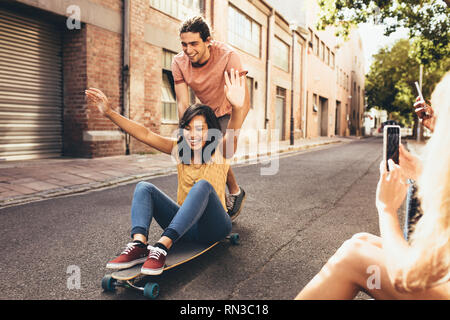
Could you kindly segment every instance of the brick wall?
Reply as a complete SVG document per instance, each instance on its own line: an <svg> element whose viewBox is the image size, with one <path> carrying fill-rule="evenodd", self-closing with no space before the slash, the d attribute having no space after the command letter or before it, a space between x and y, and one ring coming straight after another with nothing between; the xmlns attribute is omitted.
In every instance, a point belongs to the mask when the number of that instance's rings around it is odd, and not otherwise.
<svg viewBox="0 0 450 320"><path fill-rule="evenodd" d="M87 156L91 155L89 146L83 143L83 131L87 129L88 125L88 120L87 111L85 107L85 99L83 93L86 87L87 78L86 45L86 36L87 30L84 24L81 30L65 31L63 38L63 68L64 86L63 141L63 154L69 156L78 156L82 155Z"/></svg>

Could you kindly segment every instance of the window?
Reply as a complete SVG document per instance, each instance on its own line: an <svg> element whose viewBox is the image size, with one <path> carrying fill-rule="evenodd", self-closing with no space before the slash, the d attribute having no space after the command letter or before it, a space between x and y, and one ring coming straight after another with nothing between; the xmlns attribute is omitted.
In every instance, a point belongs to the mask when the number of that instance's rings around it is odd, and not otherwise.
<svg viewBox="0 0 450 320"><path fill-rule="evenodd" d="M308 44L311 49L314 50L314 44L313 46L314 38L314 34L312 29L308 28L309 34L310 35L309 42Z"/></svg>
<svg viewBox="0 0 450 320"><path fill-rule="evenodd" d="M326 64L329 65L330 65L330 50L327 46L326 51L327 49L326 54Z"/></svg>
<svg viewBox="0 0 450 320"><path fill-rule="evenodd" d="M331 66L334 70L335 66L335 55L332 51L331 53Z"/></svg>
<svg viewBox="0 0 450 320"><path fill-rule="evenodd" d="M174 57L176 54L172 52L165 50L163 50L162 63L162 68L166 70L171 70L172 61Z"/></svg>
<svg viewBox="0 0 450 320"><path fill-rule="evenodd" d="M319 43L320 45L319 37L317 36L315 36L314 54L315 53L318 57L319 55Z"/></svg>
<svg viewBox="0 0 450 320"><path fill-rule="evenodd" d="M289 55L290 47L286 43L279 39L279 38L275 37L274 46L274 65L278 67L287 72L289 72Z"/></svg>
<svg viewBox="0 0 450 320"><path fill-rule="evenodd" d="M313 112L318 112L318 98L317 94L313 94Z"/></svg>
<svg viewBox="0 0 450 320"><path fill-rule="evenodd" d="M161 93L162 115L162 121L165 122L176 123L178 120L176 98L174 87L174 82L171 70L172 59L176 54L169 51L163 50L162 59L162 78Z"/></svg>
<svg viewBox="0 0 450 320"><path fill-rule="evenodd" d="M323 41L321 41L320 45L319 58L323 61L324 61L325 55L325 46Z"/></svg>
<svg viewBox="0 0 450 320"><path fill-rule="evenodd" d="M261 31L261 26L256 22L234 7L230 5L228 8L228 42L234 46L255 56L259 58L260 56L260 47L261 41L260 37Z"/></svg>
<svg viewBox="0 0 450 320"><path fill-rule="evenodd" d="M201 14L204 10L204 0L150 0L150 5L155 8L163 12L180 20L184 20L191 16L197 15Z"/></svg>
<svg viewBox="0 0 450 320"><path fill-rule="evenodd" d="M253 99L254 83L254 79L250 77L247 77L247 85L249 92L250 104L250 108L253 109Z"/></svg>
<svg viewBox="0 0 450 320"><path fill-rule="evenodd" d="M340 79L341 77L340 73L340 69L338 68L337 67L336 80L336 84L339 85L340 85Z"/></svg>

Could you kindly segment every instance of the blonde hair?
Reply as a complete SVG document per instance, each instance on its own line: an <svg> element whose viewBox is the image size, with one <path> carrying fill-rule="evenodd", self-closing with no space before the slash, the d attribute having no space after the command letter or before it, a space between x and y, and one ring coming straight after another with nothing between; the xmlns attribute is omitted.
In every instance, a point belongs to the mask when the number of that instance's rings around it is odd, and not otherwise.
<svg viewBox="0 0 450 320"><path fill-rule="evenodd" d="M447 72L434 90L432 97L432 105L436 114L436 123L434 133L424 149L424 156L423 171L417 182L418 186L418 191L422 209L424 214L417 224L411 238L411 259L408 263L409 267L404 271L399 286L406 291L422 290L450 281L450 72Z"/></svg>

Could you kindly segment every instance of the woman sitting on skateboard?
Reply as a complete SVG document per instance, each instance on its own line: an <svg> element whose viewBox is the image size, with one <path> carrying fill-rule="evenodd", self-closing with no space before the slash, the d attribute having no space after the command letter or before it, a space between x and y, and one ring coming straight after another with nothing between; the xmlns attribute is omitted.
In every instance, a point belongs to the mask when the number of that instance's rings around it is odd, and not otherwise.
<svg viewBox="0 0 450 320"><path fill-rule="evenodd" d="M154 133L145 127L122 116L111 109L107 98L100 90L91 88L85 91L88 101L96 105L100 112L125 131L140 141L162 152L175 155L177 162L178 180L177 203L171 199L151 183L139 182L136 187L133 198L131 212L132 227L131 234L133 242L129 243L121 255L108 263L106 268L125 269L144 262L141 273L151 275L162 274L166 257L173 243L180 239L205 243L213 243L223 239L231 232L231 220L226 210L225 193L227 174L229 166L226 160L234 155L238 136L229 131L222 136L217 118L210 107L198 104L188 108L180 121L178 140L167 138ZM227 129L239 130L248 112L248 106L244 104L246 80L245 76L239 77L239 72L232 70L231 75L225 74L225 94L232 106L232 115ZM150 224L153 217L164 230L163 234L154 246L147 245L147 241Z"/></svg>

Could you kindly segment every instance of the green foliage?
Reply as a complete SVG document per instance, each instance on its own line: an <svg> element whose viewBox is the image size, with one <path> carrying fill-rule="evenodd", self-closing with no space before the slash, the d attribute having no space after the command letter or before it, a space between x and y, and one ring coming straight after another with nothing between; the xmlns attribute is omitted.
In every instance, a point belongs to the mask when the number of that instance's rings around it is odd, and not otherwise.
<svg viewBox="0 0 450 320"><path fill-rule="evenodd" d="M419 80L419 63L415 58L417 43L407 39L400 39L390 48L382 48L378 53L374 55L374 60L369 72L366 76L366 94L369 108L374 107L388 111L391 117L399 121L405 125L409 125L413 119L413 104L417 95L414 82ZM450 57L446 57L438 61L434 61L433 65L424 68L422 90L425 99L429 100L432 92L436 84L450 67Z"/></svg>
<svg viewBox="0 0 450 320"><path fill-rule="evenodd" d="M450 1L434 0L406 0L402 1L398 0L391 1L385 0L319 0L318 2L321 8L321 13L318 25L318 29L323 29L327 26L331 25L336 27L336 35L346 38L349 34L351 28L361 23L366 23L371 22L377 24L381 24L385 26L385 35L389 35L394 32L399 28L407 28L409 31L409 37L415 41L415 58L422 64L426 66L430 65L445 58L450 50L450 10L449 5Z"/></svg>

